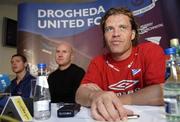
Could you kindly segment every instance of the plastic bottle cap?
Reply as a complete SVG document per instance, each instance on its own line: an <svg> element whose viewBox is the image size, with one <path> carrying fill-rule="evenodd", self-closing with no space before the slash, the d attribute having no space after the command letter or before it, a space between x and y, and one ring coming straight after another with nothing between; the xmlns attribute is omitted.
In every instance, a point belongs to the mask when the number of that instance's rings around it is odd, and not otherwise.
<svg viewBox="0 0 180 122"><path fill-rule="evenodd" d="M38 63L38 68L46 68L46 64L42 63L40 63L39 65Z"/></svg>
<svg viewBox="0 0 180 122"><path fill-rule="evenodd" d="M170 40L170 43L171 47L178 47L179 46L179 42L178 38L174 38Z"/></svg>
<svg viewBox="0 0 180 122"><path fill-rule="evenodd" d="M176 54L176 48L174 47L169 48L165 49L165 54L168 55L172 54Z"/></svg>

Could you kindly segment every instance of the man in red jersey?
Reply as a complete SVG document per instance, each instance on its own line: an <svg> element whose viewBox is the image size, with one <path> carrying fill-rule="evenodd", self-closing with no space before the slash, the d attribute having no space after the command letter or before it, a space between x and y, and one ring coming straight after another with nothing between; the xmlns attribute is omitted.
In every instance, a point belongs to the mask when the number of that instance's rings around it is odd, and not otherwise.
<svg viewBox="0 0 180 122"><path fill-rule="evenodd" d="M115 121L127 119L127 115L133 114L133 112L123 107L124 104L147 105L163 105L163 99L162 86L164 82L165 70L165 56L162 48L159 46L150 42L148 42L137 45L138 31L138 27L135 21L132 13L128 9L122 8L112 8L106 12L105 16L101 19L101 24L104 36L105 44L109 51L105 54L95 57L91 62L83 79L81 84L76 93L76 102L84 106L91 106L91 113L93 118L97 120L104 121Z"/></svg>

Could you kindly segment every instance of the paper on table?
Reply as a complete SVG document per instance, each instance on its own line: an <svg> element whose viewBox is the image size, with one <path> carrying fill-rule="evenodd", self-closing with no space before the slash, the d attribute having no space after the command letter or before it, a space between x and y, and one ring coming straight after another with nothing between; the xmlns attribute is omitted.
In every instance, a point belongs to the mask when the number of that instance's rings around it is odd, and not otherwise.
<svg viewBox="0 0 180 122"><path fill-rule="evenodd" d="M77 113L75 117L77 118L86 119L92 119L90 111L90 108L85 107L81 106L80 110L81 111Z"/></svg>
<svg viewBox="0 0 180 122"><path fill-rule="evenodd" d="M155 106L143 106L129 105L125 105L124 107L133 111L135 115L136 114L139 114L141 117L141 114L145 111L163 111L159 107ZM85 119L92 119L90 111L90 108L82 107L81 108L80 112L74 117Z"/></svg>
<svg viewBox="0 0 180 122"><path fill-rule="evenodd" d="M130 105L125 105L124 107L131 110L135 113L140 113L144 111L156 111L160 109L163 109L163 105L162 107L152 106L144 106Z"/></svg>
<svg viewBox="0 0 180 122"><path fill-rule="evenodd" d="M76 118L87 119L92 119L91 115L90 108L82 107L81 105L81 109L79 113L75 116ZM135 106L131 107L132 106L126 106L128 109L133 110L135 114L138 114L139 112L139 108L138 107L136 108Z"/></svg>

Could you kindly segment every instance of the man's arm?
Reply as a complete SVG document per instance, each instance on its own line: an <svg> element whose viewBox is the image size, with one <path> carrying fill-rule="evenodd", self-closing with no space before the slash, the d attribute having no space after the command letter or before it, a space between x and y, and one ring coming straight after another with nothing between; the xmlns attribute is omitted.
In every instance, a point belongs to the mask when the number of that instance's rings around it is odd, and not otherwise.
<svg viewBox="0 0 180 122"><path fill-rule="evenodd" d="M99 88L96 84L90 83L88 84L82 84L78 89L76 93L76 102L84 106L88 106L87 107L91 106L91 114L94 119L101 121L117 121L127 119L127 115L129 115L133 114L133 112L124 108L122 104L119 99L114 92L110 91L104 91Z"/></svg>
<svg viewBox="0 0 180 122"><path fill-rule="evenodd" d="M122 103L125 104L141 105L163 105L163 84L158 84L156 85L152 85L139 90L139 91L136 92L132 94L120 96L119 98Z"/></svg>
<svg viewBox="0 0 180 122"><path fill-rule="evenodd" d="M91 101L92 96L95 92L102 91L102 89L95 84L91 83L87 83L89 84L81 84L76 93L76 98L75 98L77 103L79 103L84 106L89 107L91 106L92 99Z"/></svg>
<svg viewBox="0 0 180 122"><path fill-rule="evenodd" d="M124 108L123 105L124 104L144 105L163 105L163 84L152 85L147 87L140 90L135 93L127 95L123 95L119 97L118 98L114 92L106 91L101 90L96 84L91 84L93 83L89 84L84 84L79 87L76 93L76 102L84 106L90 107L91 105L91 113L93 118L97 120L104 121L112 121L121 120L127 117L127 115L133 114L133 112Z"/></svg>

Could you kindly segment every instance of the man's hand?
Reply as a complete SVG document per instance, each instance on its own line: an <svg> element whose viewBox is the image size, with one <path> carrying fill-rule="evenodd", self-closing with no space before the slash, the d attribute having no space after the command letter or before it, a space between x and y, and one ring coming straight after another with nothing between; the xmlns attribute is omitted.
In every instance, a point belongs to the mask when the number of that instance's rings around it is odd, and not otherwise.
<svg viewBox="0 0 180 122"><path fill-rule="evenodd" d="M91 113L93 118L100 121L116 121L123 120L127 119L127 115L129 115L133 114L133 112L124 108L122 104L119 99L114 92L108 91L98 91L96 92L95 92L90 95L91 103Z"/></svg>

